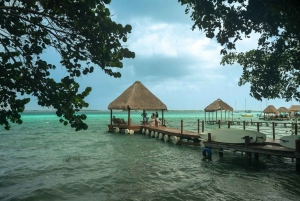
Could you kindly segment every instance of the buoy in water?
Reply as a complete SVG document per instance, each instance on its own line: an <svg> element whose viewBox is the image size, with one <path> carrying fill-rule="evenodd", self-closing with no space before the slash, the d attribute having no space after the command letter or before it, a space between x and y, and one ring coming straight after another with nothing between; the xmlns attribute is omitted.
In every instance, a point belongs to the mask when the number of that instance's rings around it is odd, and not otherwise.
<svg viewBox="0 0 300 201"><path fill-rule="evenodd" d="M158 132L155 132L154 135L155 138L159 137L158 136Z"/></svg>
<svg viewBox="0 0 300 201"><path fill-rule="evenodd" d="M149 131L150 130L146 129L145 134L148 135L149 135Z"/></svg>
<svg viewBox="0 0 300 201"><path fill-rule="evenodd" d="M179 141L180 138L176 136L172 136L172 140L173 144L175 144L176 145Z"/></svg>
<svg viewBox="0 0 300 201"><path fill-rule="evenodd" d="M142 132L143 133L145 133L145 129L143 127Z"/></svg>
<svg viewBox="0 0 300 201"><path fill-rule="evenodd" d="M203 156L204 157L210 159L211 159L212 153L211 149L209 148L204 148L202 152Z"/></svg>
<svg viewBox="0 0 300 201"><path fill-rule="evenodd" d="M163 134L161 133L159 133L158 137L161 141L163 138Z"/></svg>
<svg viewBox="0 0 300 201"><path fill-rule="evenodd" d="M130 133L131 135L134 134L134 130L130 130Z"/></svg>
<svg viewBox="0 0 300 201"><path fill-rule="evenodd" d="M169 141L169 137L166 133L164 136L164 141L167 142Z"/></svg>
<svg viewBox="0 0 300 201"><path fill-rule="evenodd" d="M129 129L125 129L125 134L128 134L129 133Z"/></svg>
<svg viewBox="0 0 300 201"><path fill-rule="evenodd" d="M118 127L117 126L114 130L115 134L116 133L120 131Z"/></svg>
<svg viewBox="0 0 300 201"><path fill-rule="evenodd" d="M150 136L153 137L154 137L154 131L151 131L151 132Z"/></svg>

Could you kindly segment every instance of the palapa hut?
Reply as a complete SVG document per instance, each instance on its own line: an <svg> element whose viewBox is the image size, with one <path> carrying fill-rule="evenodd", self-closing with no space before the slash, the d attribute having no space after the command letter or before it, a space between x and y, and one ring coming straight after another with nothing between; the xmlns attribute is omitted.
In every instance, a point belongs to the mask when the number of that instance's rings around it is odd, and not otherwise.
<svg viewBox="0 0 300 201"><path fill-rule="evenodd" d="M283 117L285 119L289 119L289 110L285 107L281 107L277 109L279 113L279 116L283 121Z"/></svg>
<svg viewBox="0 0 300 201"><path fill-rule="evenodd" d="M162 119L164 119L164 110L168 110L167 109L166 105L147 89L140 81L136 81L135 83L128 88L118 97L108 105L108 109L111 111L110 113L111 119L111 123L112 125L112 111L113 109L120 110L127 110L128 112L128 126L131 126L130 115L130 110L161 110L162 112Z"/></svg>
<svg viewBox="0 0 300 201"><path fill-rule="evenodd" d="M297 114L299 111L300 113L300 105L290 105L292 106L288 109L291 115L292 116L298 115Z"/></svg>
<svg viewBox="0 0 300 201"><path fill-rule="evenodd" d="M270 105L266 107L263 111L265 114L277 114L280 112L272 105Z"/></svg>
<svg viewBox="0 0 300 201"><path fill-rule="evenodd" d="M267 116L271 117L274 116L280 112L272 105L270 105L266 107L263 111L264 115L264 120L266 117L266 113L267 115Z"/></svg>
<svg viewBox="0 0 300 201"><path fill-rule="evenodd" d="M279 113L289 113L289 110L285 107L281 107L277 109Z"/></svg>
<svg viewBox="0 0 300 201"><path fill-rule="evenodd" d="M216 115L216 122L218 117L218 114L217 116L218 111L221 111L221 121L222 119L222 112L224 109L225 113L225 121L226 119L226 111L230 111L233 112L233 108L226 103L221 100L222 99L218 99L209 105L204 109L205 113L205 123L206 121L206 112L209 112L209 122L210 120L210 113L214 113L215 111ZM233 119L233 114L232 116L232 121ZM229 117L229 114L228 115Z"/></svg>

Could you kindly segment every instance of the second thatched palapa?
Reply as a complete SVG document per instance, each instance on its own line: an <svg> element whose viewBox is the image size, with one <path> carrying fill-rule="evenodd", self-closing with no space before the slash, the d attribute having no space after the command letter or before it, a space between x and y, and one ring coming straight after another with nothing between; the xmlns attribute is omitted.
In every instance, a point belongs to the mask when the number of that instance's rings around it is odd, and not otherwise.
<svg viewBox="0 0 300 201"><path fill-rule="evenodd" d="M216 122L217 120L217 111L221 110L221 121L222 119L222 112L224 109L225 113L225 121L226 119L226 111L230 111L233 112L233 108L226 103L221 100L222 99L218 99L209 105L204 109L205 113L205 122L206 120L206 112L216 112ZM233 119L233 116L232 117Z"/></svg>
<svg viewBox="0 0 300 201"><path fill-rule="evenodd" d="M279 113L289 113L289 110L285 107L281 107L277 109Z"/></svg>
<svg viewBox="0 0 300 201"><path fill-rule="evenodd" d="M263 113L268 114L277 114L280 112L272 105L270 105L266 107L263 111Z"/></svg>

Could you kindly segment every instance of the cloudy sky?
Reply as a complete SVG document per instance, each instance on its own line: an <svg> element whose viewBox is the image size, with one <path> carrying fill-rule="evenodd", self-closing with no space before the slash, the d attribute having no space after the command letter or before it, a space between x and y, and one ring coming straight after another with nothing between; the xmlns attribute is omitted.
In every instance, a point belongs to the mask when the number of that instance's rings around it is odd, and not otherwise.
<svg viewBox="0 0 300 201"><path fill-rule="evenodd" d="M140 81L167 106L168 110L202 110L211 103L219 98L231 105L234 109L239 110L262 110L268 105L273 105L277 108L284 106L288 108L292 104L298 104L295 102L286 102L281 99L257 101L249 95L250 89L250 85L238 86L238 80L242 73L242 69L239 65L229 66L220 66L221 59L220 50L222 47L213 40L206 38L204 33L202 33L198 30L191 31L192 23L190 16L185 14L185 7L175 0L127 0L125 1L113 0L109 6L113 20L124 25L129 24L133 27L126 45L130 50L135 52L136 56L134 59L124 59L124 67L120 70L122 77L118 79L109 76L99 69L88 75L80 78L78 81L82 88L92 86L92 92L86 99L90 105L88 109L107 110L107 106L125 90L136 81ZM65 76L66 72L59 64L59 56L52 50L48 50L45 55L45 59L57 65L57 69L52 76ZM244 51L255 48L257 43L257 36L253 35L250 39L241 41L237 46L237 51ZM36 103L34 98L31 102L25 109L41 109Z"/></svg>

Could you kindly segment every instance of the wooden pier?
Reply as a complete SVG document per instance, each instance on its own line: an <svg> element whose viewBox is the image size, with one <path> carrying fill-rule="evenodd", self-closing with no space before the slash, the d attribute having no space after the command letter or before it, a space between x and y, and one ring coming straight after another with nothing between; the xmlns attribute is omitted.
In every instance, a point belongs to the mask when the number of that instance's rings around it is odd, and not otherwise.
<svg viewBox="0 0 300 201"><path fill-rule="evenodd" d="M234 151L241 152L246 154L248 163L251 164L252 154L254 155L254 159L257 160L259 159L259 154L271 155L275 156L286 157L296 159L296 171L300 173L300 140L296 140L296 149L291 149L284 147L279 144L279 140L275 140L275 124L276 123L272 122L273 139L267 138L266 142L262 144L255 144L249 143L249 136L245 136L245 144L238 144L220 143L211 141L211 134L209 133L209 137L207 141L201 139L199 133L204 131L204 121L200 122L198 119L198 132L187 131L183 129L183 120L181 120L181 129L170 128L162 125L157 126L143 125L108 125L108 131L123 132L132 134L136 132L144 134L154 138L157 138L166 142L172 142L178 145L182 145L203 146L203 151L202 153L204 157L212 157L203 152L209 148L210 154L212 149L218 153L220 157L223 157L224 150ZM244 131L247 124L245 121L241 122L231 122L227 122L228 128L233 124L242 124ZM248 122L249 124L257 126L257 131L259 131L259 127L263 122ZM297 134L297 124L295 124L295 134ZM219 128L221 127L221 123L219 120ZM130 132L131 129L134 132ZM116 130L114 129L119 128Z"/></svg>

